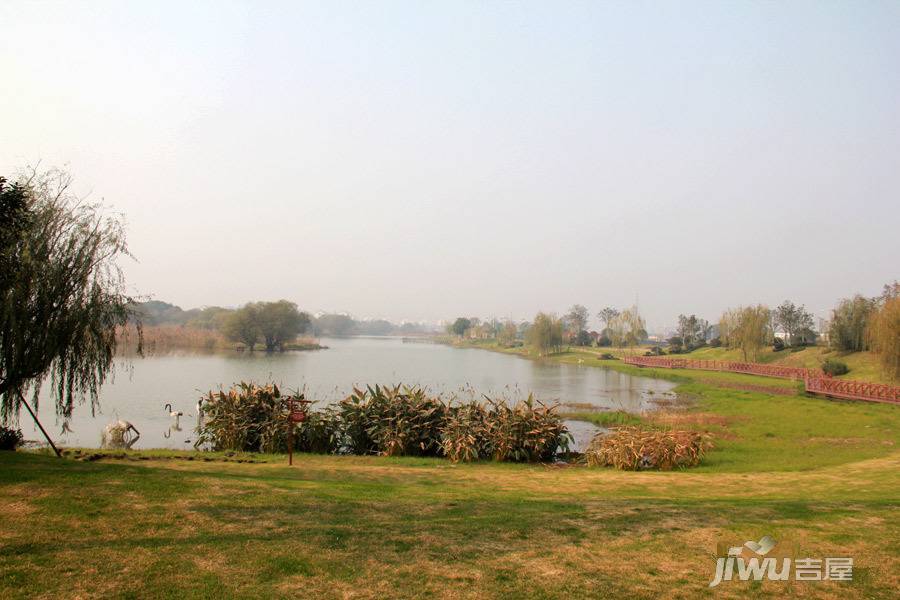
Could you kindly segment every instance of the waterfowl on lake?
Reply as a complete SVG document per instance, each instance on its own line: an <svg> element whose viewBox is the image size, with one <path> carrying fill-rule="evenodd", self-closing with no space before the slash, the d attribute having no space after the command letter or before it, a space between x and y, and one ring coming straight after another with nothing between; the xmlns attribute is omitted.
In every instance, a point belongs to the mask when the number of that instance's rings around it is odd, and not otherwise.
<svg viewBox="0 0 900 600"><path fill-rule="evenodd" d="M177 421L184 413L180 411L173 411L171 403L166 403L164 409L168 412L170 417L171 417Z"/></svg>

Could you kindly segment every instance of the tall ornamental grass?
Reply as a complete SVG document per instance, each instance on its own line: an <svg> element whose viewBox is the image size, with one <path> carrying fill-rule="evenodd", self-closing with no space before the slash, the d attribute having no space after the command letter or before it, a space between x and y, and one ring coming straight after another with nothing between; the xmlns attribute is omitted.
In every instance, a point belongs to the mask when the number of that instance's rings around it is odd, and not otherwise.
<svg viewBox="0 0 900 600"><path fill-rule="evenodd" d="M445 402L440 396L433 396L420 386L377 386L357 389L334 405L309 412L306 422L294 424L294 448L299 451L339 454L446 457L455 462L486 460L525 462L550 461L561 451L567 451L572 438L555 408L546 406L531 396L512 405L503 400L486 398L484 402ZM211 392L204 397L200 441L212 449L269 452L283 452L286 448L288 398L273 384L262 386L242 382L228 391Z"/></svg>
<svg viewBox="0 0 900 600"><path fill-rule="evenodd" d="M288 396L283 395L278 386L273 384L259 385L253 383L241 382L227 391L209 392L201 401L202 421L197 442L218 451L226 450L272 453L287 451L287 426Z"/></svg>

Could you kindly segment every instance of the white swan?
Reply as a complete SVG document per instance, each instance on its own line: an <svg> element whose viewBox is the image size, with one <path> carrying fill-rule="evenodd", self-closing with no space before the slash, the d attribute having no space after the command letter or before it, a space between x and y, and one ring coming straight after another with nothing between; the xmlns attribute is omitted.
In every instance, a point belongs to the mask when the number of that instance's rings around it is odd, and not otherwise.
<svg viewBox="0 0 900 600"><path fill-rule="evenodd" d="M197 427L198 431L202 427L203 421L203 409L202 405L204 401L204 399L202 396L197 402L196 406L197 416Z"/></svg>
<svg viewBox="0 0 900 600"><path fill-rule="evenodd" d="M184 413L180 411L174 411L171 404L167 403L164 407L174 421L175 428L180 431L180 418Z"/></svg>
<svg viewBox="0 0 900 600"><path fill-rule="evenodd" d="M110 423L105 427L101 434L101 447L106 448L119 448L130 449L133 444L139 439L141 433L129 422L117 418L117 420Z"/></svg>

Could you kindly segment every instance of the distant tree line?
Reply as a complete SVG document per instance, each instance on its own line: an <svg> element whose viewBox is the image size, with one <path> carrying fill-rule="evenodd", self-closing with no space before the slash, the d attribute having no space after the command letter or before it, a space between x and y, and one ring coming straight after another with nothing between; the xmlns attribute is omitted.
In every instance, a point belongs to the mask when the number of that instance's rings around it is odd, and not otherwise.
<svg viewBox="0 0 900 600"><path fill-rule="evenodd" d="M527 345L542 356L559 352L570 346L614 346L622 348L638 346L647 338L646 325L635 306L621 311L607 307L598 315L604 324L601 332L589 331L589 309L577 303L561 318L552 313L539 312L531 322L525 321L517 323L509 320L501 321L494 319L483 321L476 317L459 317L447 325L447 333L462 338L478 340L496 340L499 345L506 347Z"/></svg>
<svg viewBox="0 0 900 600"><path fill-rule="evenodd" d="M814 344L823 335L831 349L852 352L870 350L876 352L886 376L900 380L900 282L885 285L880 296L872 298L857 295L840 301L833 311L829 323L817 332L814 316L802 305L786 300L773 309L761 304L742 306L726 310L715 324L693 314L679 314L674 334L663 343L652 346L646 353L656 354L689 352L708 345L738 350L745 361L758 361L763 349L770 345L774 351ZM556 353L572 346L634 348L649 340L645 324L636 307L621 310L607 306L596 313L601 331L589 330L589 311L584 305L574 304L562 318L540 311L531 322L499 321L495 319L483 321L475 317L459 317L447 326L447 332L458 337L481 340L494 340L502 346L528 345L541 355Z"/></svg>
<svg viewBox="0 0 900 600"><path fill-rule="evenodd" d="M356 335L369 336L404 335L412 335L432 333L435 329L427 324L408 322L397 324L384 319L358 320L348 315L333 313L331 314L323 314L312 320L312 329L316 336L336 337Z"/></svg>
<svg viewBox="0 0 900 600"><path fill-rule="evenodd" d="M258 344L263 344L267 351L280 350L299 335L308 334L317 336L334 337L357 335L409 335L429 333L430 327L417 323L406 323L398 325L386 320L356 320L346 314L323 314L318 317L300 311L295 304L285 300L275 302L253 302L236 309L231 309L215 306L185 310L175 305L160 301L148 301L135 304L133 308L141 317L143 323L148 326L164 326L169 325L221 332L228 340L242 344L251 350Z"/></svg>
<svg viewBox="0 0 900 600"><path fill-rule="evenodd" d="M829 329L829 343L834 349L844 351L860 351L871 350L877 353L882 367L886 374L893 379L900 379L900 282L895 281L884 286L881 296L868 299L858 294L850 298L841 300L833 311Z"/></svg>
<svg viewBox="0 0 900 600"><path fill-rule="evenodd" d="M154 300L135 303L133 308L140 313L143 324L148 326L165 325L179 325L195 327L206 329L221 329L224 319L232 310L216 306L184 310L177 306L166 302Z"/></svg>

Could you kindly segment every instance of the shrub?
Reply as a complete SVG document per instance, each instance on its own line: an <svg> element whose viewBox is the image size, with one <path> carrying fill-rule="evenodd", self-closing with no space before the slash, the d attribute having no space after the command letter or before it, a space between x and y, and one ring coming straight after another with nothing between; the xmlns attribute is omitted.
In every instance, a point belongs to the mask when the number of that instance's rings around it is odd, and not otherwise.
<svg viewBox="0 0 900 600"><path fill-rule="evenodd" d="M603 360L618 360L618 358L614 355L610 353L602 353L599 358Z"/></svg>
<svg viewBox="0 0 900 600"><path fill-rule="evenodd" d="M822 365L822 369L828 376L837 376L846 374L849 372L849 368L846 363L835 359L829 358Z"/></svg>
<svg viewBox="0 0 900 600"><path fill-rule="evenodd" d="M625 470L646 470L650 469L669 470L695 466L699 464L704 454L711 446L707 435L691 431L661 430L650 430L637 427L620 427L610 434L600 434L593 439L585 453L588 466L611 466Z"/></svg>
<svg viewBox="0 0 900 600"><path fill-rule="evenodd" d="M20 430L0 426L0 450L13 451L23 442L23 436Z"/></svg>
<svg viewBox="0 0 900 600"><path fill-rule="evenodd" d="M722 346L722 341L720 337L716 337L709 341L709 346L712 347L717 348Z"/></svg>
<svg viewBox="0 0 900 600"><path fill-rule="evenodd" d="M783 339L776 336L773 341L773 350L777 352L785 349L785 343Z"/></svg>

